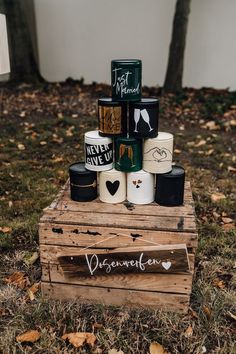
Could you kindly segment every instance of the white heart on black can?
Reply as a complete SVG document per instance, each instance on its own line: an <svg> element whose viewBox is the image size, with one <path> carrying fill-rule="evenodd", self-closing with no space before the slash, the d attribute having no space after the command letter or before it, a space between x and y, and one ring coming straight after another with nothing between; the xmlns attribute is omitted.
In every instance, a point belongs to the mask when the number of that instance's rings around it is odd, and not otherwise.
<svg viewBox="0 0 236 354"><path fill-rule="evenodd" d="M113 165L113 146L112 139L108 137L103 137L99 135L98 131L90 131L85 133L85 168L89 170L96 171L104 171L112 169Z"/></svg>
<svg viewBox="0 0 236 354"><path fill-rule="evenodd" d="M99 175L99 183L100 199L102 202L111 203L119 203L123 202L126 198L126 174L123 172L112 169L112 170L101 172Z"/></svg>
<svg viewBox="0 0 236 354"><path fill-rule="evenodd" d="M127 176L127 200L132 203L137 204L148 204L154 201L154 184L155 182L154 175L143 170L140 170L140 171L128 173Z"/></svg>
<svg viewBox="0 0 236 354"><path fill-rule="evenodd" d="M173 140L174 138L172 134L165 132L159 132L157 137L150 139L145 139L143 146L143 169L148 172L158 174L170 172L172 169L173 145Z"/></svg>

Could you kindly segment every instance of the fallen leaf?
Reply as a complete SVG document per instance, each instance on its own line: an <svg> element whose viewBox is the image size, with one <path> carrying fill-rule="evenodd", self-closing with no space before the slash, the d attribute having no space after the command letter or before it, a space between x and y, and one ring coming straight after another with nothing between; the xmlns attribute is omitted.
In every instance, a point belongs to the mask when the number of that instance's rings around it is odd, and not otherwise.
<svg viewBox="0 0 236 354"><path fill-rule="evenodd" d="M21 272L16 272L7 278L5 278L5 282L8 284L12 284L17 286L21 288L21 289L25 289L26 287L30 285L30 284L29 280L25 273Z"/></svg>
<svg viewBox="0 0 236 354"><path fill-rule="evenodd" d="M236 172L236 168L232 167L233 166L228 166L228 168L227 168L229 172L235 173Z"/></svg>
<svg viewBox="0 0 236 354"><path fill-rule="evenodd" d="M221 127L214 122L216 121L211 121L207 122L204 126L203 124L202 128L206 128L210 130L219 130L220 128Z"/></svg>
<svg viewBox="0 0 236 354"><path fill-rule="evenodd" d="M208 319L208 321L211 317L212 310L207 306L205 305L203 305L202 310L203 308L203 312L207 315L206 316Z"/></svg>
<svg viewBox="0 0 236 354"><path fill-rule="evenodd" d="M40 141L40 145L43 146L47 144L47 142L45 141Z"/></svg>
<svg viewBox="0 0 236 354"><path fill-rule="evenodd" d="M125 353L121 350L118 351L117 349L113 348L114 349L110 349L108 352L108 354L123 354Z"/></svg>
<svg viewBox="0 0 236 354"><path fill-rule="evenodd" d="M160 344L156 342L154 342L150 344L150 349L149 347L150 354L168 354L165 350L163 346Z"/></svg>
<svg viewBox="0 0 236 354"><path fill-rule="evenodd" d="M208 156L212 155L214 151L214 149L209 149L211 150L208 150L205 154Z"/></svg>
<svg viewBox="0 0 236 354"><path fill-rule="evenodd" d="M226 198L226 196L224 194L220 193L213 193L211 196L211 201L213 202L217 202Z"/></svg>
<svg viewBox="0 0 236 354"><path fill-rule="evenodd" d="M63 162L64 160L64 158L62 157L57 157L53 159L52 162L55 163Z"/></svg>
<svg viewBox="0 0 236 354"><path fill-rule="evenodd" d="M198 319L198 315L197 315L196 311L194 311L190 306L189 311L192 318Z"/></svg>
<svg viewBox="0 0 236 354"><path fill-rule="evenodd" d="M8 203L10 209L13 205L13 202L11 201L8 202Z"/></svg>
<svg viewBox="0 0 236 354"><path fill-rule="evenodd" d="M39 283L35 283L28 289L27 290L27 291L29 298L31 301L35 300L35 296L34 295L39 289Z"/></svg>
<svg viewBox="0 0 236 354"><path fill-rule="evenodd" d="M25 148L24 144L19 143L17 146L17 148L21 151L25 150Z"/></svg>
<svg viewBox="0 0 236 354"><path fill-rule="evenodd" d="M230 224L226 224L222 225L222 228L225 230L223 231L228 231L236 229L235 228L235 227L233 223L228 223Z"/></svg>
<svg viewBox="0 0 236 354"><path fill-rule="evenodd" d="M184 334L185 337L187 338L191 337L193 333L193 329L191 325L189 325L185 331Z"/></svg>
<svg viewBox="0 0 236 354"><path fill-rule="evenodd" d="M36 262L39 257L39 253L37 252L32 252L34 253L29 253L25 255L23 259L24 259L24 263L26 263L28 265L32 265Z"/></svg>
<svg viewBox="0 0 236 354"><path fill-rule="evenodd" d="M205 145L206 144L206 140L201 140L193 146L198 147Z"/></svg>
<svg viewBox="0 0 236 354"><path fill-rule="evenodd" d="M23 117L21 118L25 117L26 113L27 112L23 111L20 113L20 117Z"/></svg>
<svg viewBox="0 0 236 354"><path fill-rule="evenodd" d="M29 342L33 343L39 340L39 339L41 335L41 333L39 331L35 330L31 330L29 331L28 331L22 334L17 336L16 339L16 341L21 342Z"/></svg>
<svg viewBox="0 0 236 354"><path fill-rule="evenodd" d="M74 333L68 333L63 335L62 338L64 340L68 339L68 340L74 347L79 348L85 344L88 344L92 346L93 347L96 340L96 336L92 333L86 332L76 332Z"/></svg>
<svg viewBox="0 0 236 354"><path fill-rule="evenodd" d="M6 227L0 227L0 232L4 233L8 233L12 232L12 228Z"/></svg>
<svg viewBox="0 0 236 354"><path fill-rule="evenodd" d="M181 150L177 149L176 149L173 151L177 154L180 154L181 152Z"/></svg>
<svg viewBox="0 0 236 354"><path fill-rule="evenodd" d="M223 220L224 224L232 223L233 221L234 220L228 217L222 217L222 222Z"/></svg>

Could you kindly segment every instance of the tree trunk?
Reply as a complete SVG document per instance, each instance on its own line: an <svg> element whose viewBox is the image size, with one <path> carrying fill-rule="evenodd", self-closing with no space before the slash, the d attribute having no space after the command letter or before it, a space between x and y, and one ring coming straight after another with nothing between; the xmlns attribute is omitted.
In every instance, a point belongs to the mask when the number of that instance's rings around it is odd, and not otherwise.
<svg viewBox="0 0 236 354"><path fill-rule="evenodd" d="M174 19L173 23L172 36L170 45L168 63L166 75L164 85L164 91L169 92L173 92L180 91L182 88L183 66L184 64L184 55L188 23L188 19L190 11L190 6L191 0L177 0L176 5Z"/></svg>
<svg viewBox="0 0 236 354"><path fill-rule="evenodd" d="M33 82L35 83L44 81L40 74L37 66L33 49L32 41L32 37L30 34L29 26L27 21L26 14L22 6L22 0L0 0L0 12L6 14L8 29L9 46L11 69L10 77L10 81L17 82ZM34 13L29 15L34 17Z"/></svg>

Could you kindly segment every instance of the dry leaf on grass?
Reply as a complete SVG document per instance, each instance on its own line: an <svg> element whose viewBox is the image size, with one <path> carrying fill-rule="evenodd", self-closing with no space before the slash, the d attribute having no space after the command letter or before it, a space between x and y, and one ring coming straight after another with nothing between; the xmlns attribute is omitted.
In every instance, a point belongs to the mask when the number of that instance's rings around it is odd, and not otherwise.
<svg viewBox="0 0 236 354"><path fill-rule="evenodd" d="M103 325L98 323L94 323L93 325L92 323L92 328L95 329L102 329L104 326Z"/></svg>
<svg viewBox="0 0 236 354"><path fill-rule="evenodd" d="M203 305L203 311L208 319L208 321L211 317L212 310L207 306L205 305Z"/></svg>
<svg viewBox="0 0 236 354"><path fill-rule="evenodd" d="M0 232L5 233L10 233L12 230L12 228L8 227L0 227Z"/></svg>
<svg viewBox="0 0 236 354"><path fill-rule="evenodd" d="M149 347L150 354L168 354L167 351L165 351L164 347L160 344L156 342L152 342L154 343L151 343L150 348Z"/></svg>
<svg viewBox="0 0 236 354"><path fill-rule="evenodd" d="M37 252L32 252L34 253L29 253L25 255L23 259L24 259L24 263L26 263L28 265L32 265L36 262L39 257L39 253Z"/></svg>
<svg viewBox="0 0 236 354"><path fill-rule="evenodd" d="M29 342L33 343L39 340L39 339L41 335L41 333L39 331L35 330L31 330L29 331L22 333L24 334L19 335L16 337L16 341L21 342Z"/></svg>
<svg viewBox="0 0 236 354"><path fill-rule="evenodd" d="M224 224L232 223L233 221L234 220L228 217L222 217L222 222L223 220Z"/></svg>
<svg viewBox="0 0 236 354"><path fill-rule="evenodd" d="M64 334L61 338L64 340L68 340L74 347L79 348L85 344L88 344L92 346L93 347L96 340L96 336L92 333L86 332L77 332L73 333L68 333Z"/></svg>
<svg viewBox="0 0 236 354"><path fill-rule="evenodd" d="M219 130L220 128L221 127L214 122L216 121L210 121L208 122L204 125L201 127L204 128L211 130Z"/></svg>
<svg viewBox="0 0 236 354"><path fill-rule="evenodd" d="M225 283L221 280L218 278L214 278L212 282L214 287L216 287L220 289L224 289L225 287Z"/></svg>
<svg viewBox="0 0 236 354"><path fill-rule="evenodd" d="M205 145L206 144L206 140L201 140L197 143L196 142L194 146L196 147L199 147Z"/></svg>
<svg viewBox="0 0 236 354"><path fill-rule="evenodd" d="M235 321L236 321L236 314L234 314L229 311L228 310L227 314L229 317Z"/></svg>
<svg viewBox="0 0 236 354"><path fill-rule="evenodd" d="M109 354L123 354L125 353L121 350L118 351L117 349L113 348L109 350L108 353Z"/></svg>
<svg viewBox="0 0 236 354"><path fill-rule="evenodd" d="M33 301L35 298L34 294L39 290L39 283L34 283L28 290L27 288L27 292L30 300Z"/></svg>
<svg viewBox="0 0 236 354"><path fill-rule="evenodd" d="M226 231L234 230L235 229L235 225L232 223L228 223L230 224L226 224L222 225L222 227L224 230L224 231L228 232Z"/></svg>
<svg viewBox="0 0 236 354"><path fill-rule="evenodd" d="M24 144L19 143L17 146L17 148L21 151L25 150L25 148Z"/></svg>
<svg viewBox="0 0 236 354"><path fill-rule="evenodd" d="M226 196L224 194L220 193L213 193L211 196L211 201L213 202L217 202L226 198Z"/></svg>
<svg viewBox="0 0 236 354"><path fill-rule="evenodd" d="M232 167L233 166L228 166L228 168L227 168L229 172L231 172L236 173L236 168Z"/></svg>
<svg viewBox="0 0 236 354"><path fill-rule="evenodd" d="M29 279L28 278L24 272L16 272L9 276L10 277L5 278L5 282L8 284L12 284L17 286L21 288L21 289L25 289L26 287L30 285Z"/></svg>
<svg viewBox="0 0 236 354"><path fill-rule="evenodd" d="M184 334L185 337L187 338L191 337L193 333L193 329L191 325L189 325L185 331Z"/></svg>

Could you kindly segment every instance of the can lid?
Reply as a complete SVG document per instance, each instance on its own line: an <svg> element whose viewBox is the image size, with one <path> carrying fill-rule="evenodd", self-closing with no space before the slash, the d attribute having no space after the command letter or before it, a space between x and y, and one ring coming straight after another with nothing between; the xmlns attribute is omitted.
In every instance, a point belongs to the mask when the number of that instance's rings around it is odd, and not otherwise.
<svg viewBox="0 0 236 354"><path fill-rule="evenodd" d="M110 176L115 175L115 176L119 176L123 174L125 174L125 172L119 171L114 168L110 169L112 170L102 171L99 173L103 175L107 176L106 175Z"/></svg>
<svg viewBox="0 0 236 354"><path fill-rule="evenodd" d="M178 165L174 165L173 164L172 169L170 172L162 174L157 175L160 176L163 178L182 178L180 177L184 176L185 172L184 168Z"/></svg>
<svg viewBox="0 0 236 354"><path fill-rule="evenodd" d="M94 171L87 170L85 167L85 163L83 162L76 162L72 164L69 167L69 171L72 173L76 174L89 175L94 174Z"/></svg>
<svg viewBox="0 0 236 354"><path fill-rule="evenodd" d="M132 106L137 107L145 105L147 106L151 105L149 106L155 105L159 105L159 100L158 98L154 98L151 97L147 98L143 98L139 101L135 102L131 102L130 104L131 108Z"/></svg>
<svg viewBox="0 0 236 354"><path fill-rule="evenodd" d="M157 136L153 138L147 139L145 140L153 140L160 141L173 140L173 134L165 132L158 132L158 135Z"/></svg>
<svg viewBox="0 0 236 354"><path fill-rule="evenodd" d="M98 105L105 106L121 106L125 104L123 102L119 102L114 100L111 100L113 99L109 97L106 97L98 99Z"/></svg>
<svg viewBox="0 0 236 354"><path fill-rule="evenodd" d="M140 66L142 62L140 59L116 59L111 61L112 65L114 64L118 64L122 66L127 66L125 65L129 66L132 65L136 66Z"/></svg>
<svg viewBox="0 0 236 354"><path fill-rule="evenodd" d="M85 138L92 139L94 139L94 141L100 140L102 144L103 143L112 143L112 139L108 137L104 137L99 135L99 131L97 130L93 130L95 131L89 131L85 133Z"/></svg>
<svg viewBox="0 0 236 354"><path fill-rule="evenodd" d="M127 174L131 175L133 174L136 175L152 175L152 173L145 171L141 169L141 170L134 172L130 172Z"/></svg>
<svg viewBox="0 0 236 354"><path fill-rule="evenodd" d="M117 139L116 137L116 142L119 143L123 143L127 145L139 144L141 143L141 139L139 139L132 137L118 137Z"/></svg>

